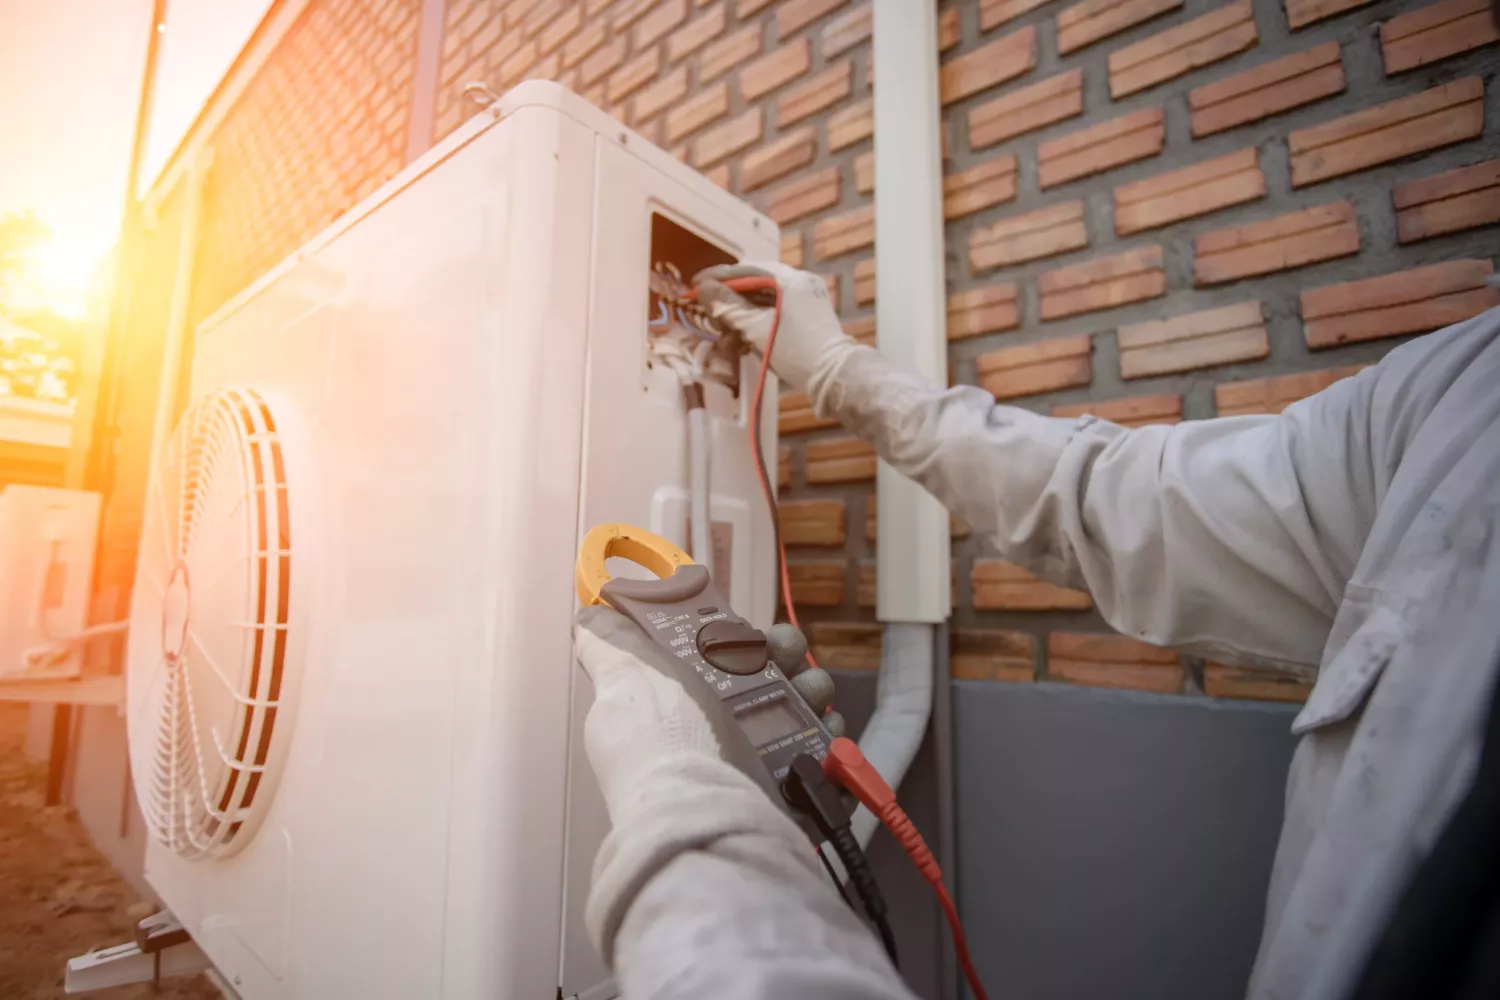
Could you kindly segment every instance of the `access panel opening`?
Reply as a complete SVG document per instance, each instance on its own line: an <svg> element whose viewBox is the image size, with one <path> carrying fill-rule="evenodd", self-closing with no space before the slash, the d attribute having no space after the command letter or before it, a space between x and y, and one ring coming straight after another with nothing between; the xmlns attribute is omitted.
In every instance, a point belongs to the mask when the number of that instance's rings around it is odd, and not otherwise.
<svg viewBox="0 0 1500 1000"><path fill-rule="evenodd" d="M659 213L652 212L647 331L649 344L648 365L669 367L687 382L713 382L725 385L738 397L739 387L739 349L732 336L719 329L690 295L692 278L706 267L735 263L736 257Z"/></svg>

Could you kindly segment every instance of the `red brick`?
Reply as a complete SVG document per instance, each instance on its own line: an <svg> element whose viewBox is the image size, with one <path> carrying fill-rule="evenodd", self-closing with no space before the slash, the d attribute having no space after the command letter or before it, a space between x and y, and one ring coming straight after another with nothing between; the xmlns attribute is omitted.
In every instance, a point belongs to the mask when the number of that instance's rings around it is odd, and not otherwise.
<svg viewBox="0 0 1500 1000"><path fill-rule="evenodd" d="M877 567L871 563L860 564L858 570L856 588L856 605L860 607L876 607L878 602L877 573Z"/></svg>
<svg viewBox="0 0 1500 1000"><path fill-rule="evenodd" d="M805 452L807 482L811 484L821 484L862 481L874 478L877 463L875 454L869 445L853 437L841 437L808 442Z"/></svg>
<svg viewBox="0 0 1500 1000"><path fill-rule="evenodd" d="M819 112L849 96L852 85L852 65L846 60L822 72L782 94L776 102L777 126L783 128Z"/></svg>
<svg viewBox="0 0 1500 1000"><path fill-rule="evenodd" d="M1041 394L1064 388L1090 384L1092 341L1088 334L1007 348L980 355L975 360L975 368L980 386L999 399Z"/></svg>
<svg viewBox="0 0 1500 1000"><path fill-rule="evenodd" d="M661 61L660 50L652 49L638 56L611 75L608 86L608 93L611 103L618 103L653 80L659 72Z"/></svg>
<svg viewBox="0 0 1500 1000"><path fill-rule="evenodd" d="M1393 192L1393 202L1396 212L1399 242L1409 243L1452 232L1500 222L1500 159L1491 159L1484 162L1398 185Z"/></svg>
<svg viewBox="0 0 1500 1000"><path fill-rule="evenodd" d="M822 219L813 227L814 254L820 259L827 259L870 246L874 244L874 205L868 205L843 214Z"/></svg>
<svg viewBox="0 0 1500 1000"><path fill-rule="evenodd" d="M1211 697L1298 703L1305 702L1312 689L1311 681L1292 674L1267 668L1243 669L1210 662L1204 665L1204 692Z"/></svg>
<svg viewBox="0 0 1500 1000"><path fill-rule="evenodd" d="M1013 282L1002 282L953 294L947 298L946 319L947 339L951 341L1014 328L1019 325L1018 286Z"/></svg>
<svg viewBox="0 0 1500 1000"><path fill-rule="evenodd" d="M599 81L623 62L626 50L626 40L620 36L608 45L599 49L582 62L580 69L580 79L586 86Z"/></svg>
<svg viewBox="0 0 1500 1000"><path fill-rule="evenodd" d="M667 141L674 142L727 114L729 106L728 84L720 84L704 90L669 112L665 118L665 134Z"/></svg>
<svg viewBox="0 0 1500 1000"><path fill-rule="evenodd" d="M1066 54L1173 10L1180 8L1185 0L1085 0L1061 11L1056 18L1057 45L1059 53Z"/></svg>
<svg viewBox="0 0 1500 1000"><path fill-rule="evenodd" d="M847 565L839 562L824 562L810 563L788 562L786 569L793 599L798 607L836 607L843 604L847 577Z"/></svg>
<svg viewBox="0 0 1500 1000"><path fill-rule="evenodd" d="M1115 307L1164 295L1166 288L1161 246L1150 246L1045 272L1037 278L1042 320L1048 320Z"/></svg>
<svg viewBox="0 0 1500 1000"><path fill-rule="evenodd" d="M971 576L974 609L985 610L1038 611L1047 610L1086 610L1092 607L1092 601L1088 593L1057 586L1037 578L1020 567L997 559L979 559L974 561Z"/></svg>
<svg viewBox="0 0 1500 1000"><path fill-rule="evenodd" d="M502 91L521 80L539 59L539 45L533 40L526 43L517 51L501 63L497 76Z"/></svg>
<svg viewBox="0 0 1500 1000"><path fill-rule="evenodd" d="M791 481L790 462L791 455L789 446L781 445L778 452L778 488L784 490L790 486Z"/></svg>
<svg viewBox="0 0 1500 1000"><path fill-rule="evenodd" d="M765 196L766 213L780 225L827 208L837 204L841 195L841 181L838 167L829 167L776 188Z"/></svg>
<svg viewBox="0 0 1500 1000"><path fill-rule="evenodd" d="M950 633L950 667L953 678L963 680L1010 682L1030 682L1035 680L1036 668L1037 639L1022 631L982 629L956 629Z"/></svg>
<svg viewBox="0 0 1500 1000"><path fill-rule="evenodd" d="M1042 143L1038 147L1039 184L1044 189L1160 154L1165 142L1164 111L1160 106L1129 113Z"/></svg>
<svg viewBox="0 0 1500 1000"><path fill-rule="evenodd" d="M642 89L634 99L632 106L632 123L638 125L650 119L667 107L676 103L687 93L687 67L679 67L655 83Z"/></svg>
<svg viewBox="0 0 1500 1000"><path fill-rule="evenodd" d="M724 2L721 2L711 10L696 17L686 25L675 32L667 39L667 53L669 61L677 61L696 51L712 39L717 37L723 32L726 22Z"/></svg>
<svg viewBox="0 0 1500 1000"><path fill-rule="evenodd" d="M731 189L731 178L730 167L728 163L723 163L704 172L704 176L717 186L727 191Z"/></svg>
<svg viewBox="0 0 1500 1000"><path fill-rule="evenodd" d="M805 167L813 161L816 153L816 136L811 128L804 127L744 156L740 164L741 188L744 192L752 191L795 170Z"/></svg>
<svg viewBox="0 0 1500 1000"><path fill-rule="evenodd" d="M1488 0L1444 0L1399 16L1380 24L1380 36L1386 74L1393 75L1500 41L1500 31Z"/></svg>
<svg viewBox="0 0 1500 1000"><path fill-rule="evenodd" d="M1161 693L1177 693L1183 689L1184 671L1179 655L1173 651L1150 645L1122 636L1097 634L1074 634L1054 632L1048 636L1046 676L1081 685L1136 689Z"/></svg>
<svg viewBox="0 0 1500 1000"><path fill-rule="evenodd" d="M971 149L979 149L1081 114L1083 110L1082 70L1074 69L1015 90L971 109L968 115L969 144Z"/></svg>
<svg viewBox="0 0 1500 1000"><path fill-rule="evenodd" d="M1034 68L1037 60L1036 30L1034 26L1029 26L1004 36L977 49L949 61L941 66L939 80L940 96L943 104L951 103L1018 77Z"/></svg>
<svg viewBox="0 0 1500 1000"><path fill-rule="evenodd" d="M874 172L875 168L874 153L870 151L861 154L854 159L854 167L856 190L862 194L869 194L874 190L875 182Z"/></svg>
<svg viewBox="0 0 1500 1000"><path fill-rule="evenodd" d="M986 32L1000 25L1046 4L1051 0L980 0L980 29Z"/></svg>
<svg viewBox="0 0 1500 1000"><path fill-rule="evenodd" d="M736 12L739 17L746 18L768 6L774 0L737 0L736 7Z"/></svg>
<svg viewBox="0 0 1500 1000"><path fill-rule="evenodd" d="M938 44L939 52L944 52L962 42L962 34L959 11L955 6L939 12L937 24Z"/></svg>
<svg viewBox="0 0 1500 1000"><path fill-rule="evenodd" d="M1344 92L1346 81L1338 42L1329 42L1196 88L1189 93L1192 133L1196 137L1212 134Z"/></svg>
<svg viewBox="0 0 1500 1000"><path fill-rule="evenodd" d="M1373 2L1373 0L1284 0L1284 5L1290 25L1294 30L1315 22Z"/></svg>
<svg viewBox="0 0 1500 1000"><path fill-rule="evenodd" d="M572 6L566 10L542 32L539 40L542 53L548 54L560 46L577 32L582 25L582 7Z"/></svg>
<svg viewBox="0 0 1500 1000"><path fill-rule="evenodd" d="M634 44L638 51L651 45L687 19L688 11L687 0L657 0L656 4L633 28Z"/></svg>
<svg viewBox="0 0 1500 1000"><path fill-rule="evenodd" d="M946 176L943 181L943 206L945 219L955 219L995 205L1013 200L1016 196L1017 158L1013 155L996 157L966 171Z"/></svg>
<svg viewBox="0 0 1500 1000"><path fill-rule="evenodd" d="M839 421L829 418L819 417L813 409L807 396L799 392L788 392L780 394L778 402L778 421L779 433L783 435L836 426Z"/></svg>
<svg viewBox="0 0 1500 1000"><path fill-rule="evenodd" d="M1294 188L1361 170L1379 164L1479 136L1483 130L1484 106L1484 85L1479 76L1470 76L1321 124L1291 132L1288 139Z"/></svg>
<svg viewBox="0 0 1500 1000"><path fill-rule="evenodd" d="M801 29L846 4L849 0L785 0L777 10L776 15L778 38L783 41Z"/></svg>
<svg viewBox="0 0 1500 1000"><path fill-rule="evenodd" d="M1265 179L1255 148L1249 148L1116 188L1114 194L1116 233L1124 236L1264 197L1266 193Z"/></svg>
<svg viewBox="0 0 1500 1000"><path fill-rule="evenodd" d="M1358 253L1360 248L1358 225L1353 206L1348 202L1336 202L1237 227L1211 232L1198 237L1195 246L1194 272L1196 284L1201 286L1284 270Z"/></svg>
<svg viewBox="0 0 1500 1000"><path fill-rule="evenodd" d="M1128 427L1138 427L1154 425L1174 425L1182 421L1182 398L1180 394L1169 393L1057 406L1052 407L1051 414L1056 417L1076 417L1088 414Z"/></svg>
<svg viewBox="0 0 1500 1000"><path fill-rule="evenodd" d="M1117 331L1121 379L1148 377L1264 358L1269 355L1269 343L1260 303L1253 301L1173 317L1169 319L1120 326Z"/></svg>
<svg viewBox="0 0 1500 1000"><path fill-rule="evenodd" d="M645 16L652 11L659 8L664 0L616 0L612 8L615 29L619 31L627 27Z"/></svg>
<svg viewBox="0 0 1500 1000"><path fill-rule="evenodd" d="M977 228L970 233L969 260L973 271L1010 266L1027 261L1055 255L1087 246L1089 241L1085 222L1084 202L1077 200L1058 204L1027 213L1003 218L986 227Z"/></svg>
<svg viewBox="0 0 1500 1000"><path fill-rule="evenodd" d="M570 67L579 64L598 50L608 38L608 23L603 21L586 24L581 32L569 40L563 48L563 66ZM606 66L589 76L589 82L600 77L616 64L624 58L624 44L620 43L612 65ZM580 70L580 79L585 71Z"/></svg>
<svg viewBox="0 0 1500 1000"><path fill-rule="evenodd" d="M758 25L752 25L705 46L699 61L698 74L699 85L712 80L751 57L760 53L763 49L762 32Z"/></svg>
<svg viewBox="0 0 1500 1000"><path fill-rule="evenodd" d="M881 663L883 627L877 623L818 622L811 625L808 636L815 657L820 665L826 669L840 671L872 671L878 669Z"/></svg>
<svg viewBox="0 0 1500 1000"><path fill-rule="evenodd" d="M1320 392L1336 382L1354 375L1367 365L1351 365L1319 371L1300 372L1289 375L1221 383L1215 387L1216 412L1220 417L1260 414L1278 414L1292 403Z"/></svg>
<svg viewBox="0 0 1500 1000"><path fill-rule="evenodd" d="M810 44L805 37L784 46L746 65L740 74L740 91L746 100L751 101L779 87L807 71L810 65Z"/></svg>
<svg viewBox="0 0 1500 1000"><path fill-rule="evenodd" d="M857 305L867 305L875 301L876 293L876 268L874 258L856 262L854 270L854 297Z"/></svg>
<svg viewBox="0 0 1500 1000"><path fill-rule="evenodd" d="M1316 350L1346 343L1428 331L1468 319L1500 304L1500 291L1484 283L1494 270L1489 260L1455 260L1377 277L1303 291L1299 297L1307 347Z"/></svg>
<svg viewBox="0 0 1500 1000"><path fill-rule="evenodd" d="M827 120L828 145L831 152L845 148L870 137L873 133L873 112L871 100L865 100L834 113Z"/></svg>
<svg viewBox="0 0 1500 1000"><path fill-rule="evenodd" d="M782 500L778 505L779 526L784 543L789 546L843 546L846 539L846 503L840 499Z"/></svg>
<svg viewBox="0 0 1500 1000"><path fill-rule="evenodd" d="M793 231L783 231L781 235L780 253L779 258L781 262L793 267L802 268L804 260L804 240L801 233Z"/></svg>
<svg viewBox="0 0 1500 1000"><path fill-rule="evenodd" d="M821 32L823 54L825 58L831 58L860 44L871 38L873 24L871 7L867 2L860 5L825 24Z"/></svg>
<svg viewBox="0 0 1500 1000"><path fill-rule="evenodd" d="M859 316L854 319L846 319L843 325L845 333L869 349L874 347L874 316Z"/></svg>
<svg viewBox="0 0 1500 1000"><path fill-rule="evenodd" d="M557 79L560 73L560 54L555 52L542 59L528 70L525 75L525 79L538 79L553 80Z"/></svg>
<svg viewBox="0 0 1500 1000"><path fill-rule="evenodd" d="M1256 45L1258 37L1250 0L1236 0L1185 23L1109 53L1108 64L1111 96L1117 99L1177 77L1199 68L1230 57Z"/></svg>
<svg viewBox="0 0 1500 1000"><path fill-rule="evenodd" d="M692 144L691 160L694 165L700 167L712 164L759 141L763 132L762 113L760 108L754 107L748 111L701 134Z"/></svg>

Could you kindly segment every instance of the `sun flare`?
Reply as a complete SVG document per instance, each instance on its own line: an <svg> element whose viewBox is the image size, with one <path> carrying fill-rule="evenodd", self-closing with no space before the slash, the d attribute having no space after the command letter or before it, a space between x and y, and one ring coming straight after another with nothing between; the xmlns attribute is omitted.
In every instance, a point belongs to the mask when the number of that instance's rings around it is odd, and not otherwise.
<svg viewBox="0 0 1500 1000"><path fill-rule="evenodd" d="M27 252L25 280L18 293L30 308L50 311L71 320L79 320L85 317L99 280L101 265L109 246L109 237L98 233L58 227L51 230L46 237Z"/></svg>

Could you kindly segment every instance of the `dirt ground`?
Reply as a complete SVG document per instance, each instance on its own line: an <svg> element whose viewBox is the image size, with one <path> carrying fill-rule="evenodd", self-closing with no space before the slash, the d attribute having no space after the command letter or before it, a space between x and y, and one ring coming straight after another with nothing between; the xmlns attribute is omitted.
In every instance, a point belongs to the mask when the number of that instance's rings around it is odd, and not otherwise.
<svg viewBox="0 0 1500 1000"><path fill-rule="evenodd" d="M64 997L63 978L66 960L89 950L130 940L136 920L153 912L95 849L70 808L44 807L45 767L28 761L22 750L28 711L25 705L0 703L0 997L4 1000L51 1000ZM202 975L163 981L159 989L144 983L85 995L103 1000L170 998L177 1000L216 1000L222 995Z"/></svg>

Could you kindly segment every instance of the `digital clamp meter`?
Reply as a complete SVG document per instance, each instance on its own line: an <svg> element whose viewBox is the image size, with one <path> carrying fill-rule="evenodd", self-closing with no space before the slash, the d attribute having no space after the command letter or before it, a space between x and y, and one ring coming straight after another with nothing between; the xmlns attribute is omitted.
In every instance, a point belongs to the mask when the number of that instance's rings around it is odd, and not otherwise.
<svg viewBox="0 0 1500 1000"><path fill-rule="evenodd" d="M670 542L648 531L623 524L604 524L589 530L580 549L576 575L578 597L585 606L608 604L636 624L664 654L651 664L679 683L699 705L715 733L726 760L760 784L773 801L786 808L780 785L798 754L822 761L832 741L827 729L771 657L766 635L734 612L714 585L708 570ZM610 578L605 563L610 557L628 558L656 574L657 580ZM788 808L788 813L813 835L803 815Z"/></svg>

